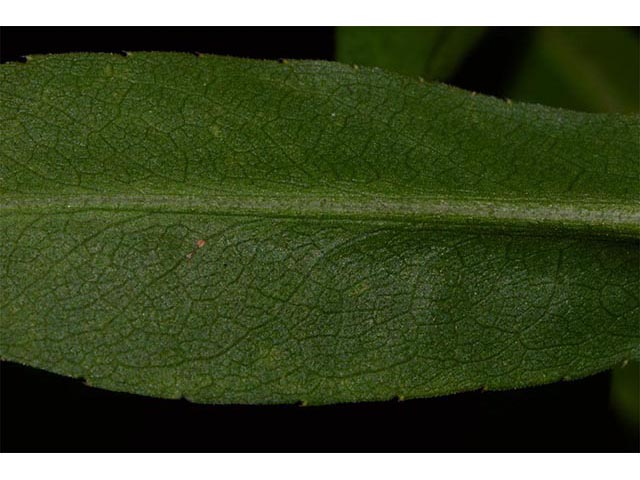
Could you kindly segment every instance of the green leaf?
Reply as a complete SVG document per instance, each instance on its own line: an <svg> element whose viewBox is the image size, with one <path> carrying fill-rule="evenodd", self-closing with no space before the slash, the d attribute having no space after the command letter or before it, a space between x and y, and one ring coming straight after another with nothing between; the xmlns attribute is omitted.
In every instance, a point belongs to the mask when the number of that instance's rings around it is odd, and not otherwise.
<svg viewBox="0 0 640 480"><path fill-rule="evenodd" d="M324 62L296 61L281 63L184 54L136 53L126 56L77 54L31 58L26 64L0 65L0 185L1 357L67 375L85 377L90 385L136 393L214 403L340 402L433 396L480 388L514 388L587 375L639 356L640 120L638 116L585 114L507 102L372 69Z"/></svg>
<svg viewBox="0 0 640 480"><path fill-rule="evenodd" d="M615 411L624 425L637 436L640 425L640 404L638 391L640 390L640 367L638 363L634 361L622 367L614 369L612 373L611 392L611 403Z"/></svg>
<svg viewBox="0 0 640 480"><path fill-rule="evenodd" d="M600 112L637 112L640 107L640 39L627 29L602 27L542 27L536 29L529 49L522 61L522 65L507 94L514 99L585 111Z"/></svg>
<svg viewBox="0 0 640 480"><path fill-rule="evenodd" d="M580 27L566 27L560 28L540 27L535 30L533 41L511 88L511 95L517 99L562 107L599 112L635 112L639 111L638 98L640 87L640 39L625 28ZM631 367L617 368L612 371L611 398L612 406L629 430L637 433L639 415L638 410L639 398L637 362L632 362Z"/></svg>
<svg viewBox="0 0 640 480"><path fill-rule="evenodd" d="M441 80L448 78L455 72L471 49L475 46L486 30L484 27L337 27L336 32L336 59L342 62L383 68L408 75Z"/></svg>

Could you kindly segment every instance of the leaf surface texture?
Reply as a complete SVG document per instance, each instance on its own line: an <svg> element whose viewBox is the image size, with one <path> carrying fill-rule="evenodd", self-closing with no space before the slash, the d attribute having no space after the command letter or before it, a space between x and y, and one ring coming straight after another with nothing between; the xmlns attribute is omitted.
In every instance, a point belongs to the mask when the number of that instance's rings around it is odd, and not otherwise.
<svg viewBox="0 0 640 480"><path fill-rule="evenodd" d="M78 54L41 57L0 67L0 155L1 309L0 356L75 377L104 388L212 403L325 403L433 396L478 388L512 388L586 375L639 356L639 123L637 115L585 114L503 101L368 68L309 61L272 62L180 54L136 53L126 56Z"/></svg>

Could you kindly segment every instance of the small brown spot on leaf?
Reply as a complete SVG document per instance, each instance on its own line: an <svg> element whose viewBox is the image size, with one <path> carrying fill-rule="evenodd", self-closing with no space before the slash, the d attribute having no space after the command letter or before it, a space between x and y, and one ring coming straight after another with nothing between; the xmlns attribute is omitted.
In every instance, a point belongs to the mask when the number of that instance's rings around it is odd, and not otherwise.
<svg viewBox="0 0 640 480"><path fill-rule="evenodd" d="M199 239L196 243L196 245L194 249L186 255L187 260L189 260L194 256L198 249L199 249L206 245L206 241L202 239Z"/></svg>

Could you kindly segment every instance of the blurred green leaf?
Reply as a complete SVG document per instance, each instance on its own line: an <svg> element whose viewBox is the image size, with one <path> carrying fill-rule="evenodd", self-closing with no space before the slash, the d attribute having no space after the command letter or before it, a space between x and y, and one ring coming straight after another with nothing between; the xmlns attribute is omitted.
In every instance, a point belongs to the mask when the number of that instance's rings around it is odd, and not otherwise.
<svg viewBox="0 0 640 480"><path fill-rule="evenodd" d="M637 430L640 420L640 403L639 399L640 385L640 370L638 362L632 360L626 367L616 368L613 373L611 388L611 401L612 405L625 424L629 427Z"/></svg>
<svg viewBox="0 0 640 480"><path fill-rule="evenodd" d="M383 68L412 76L421 76L426 79L443 80L450 77L457 69L468 53L482 36L486 29L482 27L338 27L336 35L336 59L342 62Z"/></svg>
<svg viewBox="0 0 640 480"><path fill-rule="evenodd" d="M582 111L601 112L637 112L639 108L640 70L640 41L632 31L624 28L590 27L542 27L535 30L532 42L522 61L521 67L506 95L515 100L530 102Z"/></svg>

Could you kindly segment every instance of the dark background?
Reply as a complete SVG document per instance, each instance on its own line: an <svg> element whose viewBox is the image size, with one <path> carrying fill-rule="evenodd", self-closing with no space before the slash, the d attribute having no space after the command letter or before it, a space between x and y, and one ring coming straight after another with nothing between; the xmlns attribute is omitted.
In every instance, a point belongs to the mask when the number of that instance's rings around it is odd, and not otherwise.
<svg viewBox="0 0 640 480"><path fill-rule="evenodd" d="M0 451L504 451L640 451L638 433L626 430L609 406L610 373L606 372L581 380L507 392L472 392L432 399L351 404L322 407L278 406L212 406L192 404L184 400L162 400L92 388L77 380L8 362L0 362ZM269 59L291 58L334 59L334 30L330 28L106 28L1 28L0 33L0 62L19 61L27 54L74 52L117 52L143 50L196 52ZM532 34L529 28L493 28L469 56L460 71L448 83L477 92L502 96L510 73L515 70Z"/></svg>

